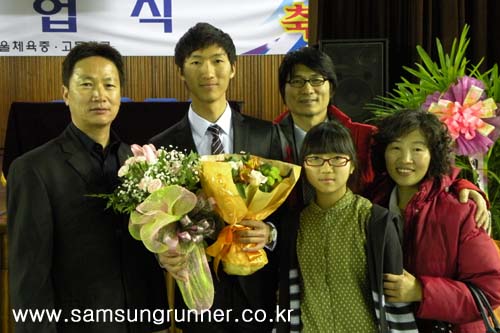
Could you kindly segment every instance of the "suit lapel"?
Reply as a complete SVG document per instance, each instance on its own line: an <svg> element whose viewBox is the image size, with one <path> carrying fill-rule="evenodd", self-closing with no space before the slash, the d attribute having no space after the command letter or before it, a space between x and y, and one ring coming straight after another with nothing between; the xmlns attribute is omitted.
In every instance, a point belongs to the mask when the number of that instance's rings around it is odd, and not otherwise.
<svg viewBox="0 0 500 333"><path fill-rule="evenodd" d="M197 151L192 132L191 127L189 123L188 115L186 112L186 114L182 120L181 119L180 125L175 136L175 137L178 141L178 147L181 147L189 152L191 150L195 152Z"/></svg>
<svg viewBox="0 0 500 333"><path fill-rule="evenodd" d="M172 150L172 149L191 151L197 152L196 146L194 141L191 128L189 122L188 115L187 113L182 119L172 126L160 133L155 136L148 141L153 144L154 144L157 149L162 147L168 150Z"/></svg>
<svg viewBox="0 0 500 333"><path fill-rule="evenodd" d="M70 165L79 175L86 183L89 183L94 176L93 175L92 165L87 151L82 147L82 145L74 135L70 132L70 128L68 126L58 139L62 151L65 156L66 160Z"/></svg>
<svg viewBox="0 0 500 333"><path fill-rule="evenodd" d="M247 140L250 136L249 129L245 124L245 120L243 116L239 113L233 110L232 109L232 114L233 136L233 153L239 153L248 149L248 145Z"/></svg>
<svg viewBox="0 0 500 333"><path fill-rule="evenodd" d="M289 114L279 122L277 126L279 131L280 139L282 145L284 144L289 146L292 154L292 160L295 164L298 160L297 151L297 147L295 141L293 120L290 114ZM287 158L285 151L282 151L283 158ZM280 136L284 136L286 142L283 142L283 138ZM285 150L284 147L282 147L282 150Z"/></svg>
<svg viewBox="0 0 500 333"><path fill-rule="evenodd" d="M132 157L132 153L129 145L122 143L120 143L120 145L118 149L118 154L119 164L120 166L123 165L127 158L128 159L131 155Z"/></svg>

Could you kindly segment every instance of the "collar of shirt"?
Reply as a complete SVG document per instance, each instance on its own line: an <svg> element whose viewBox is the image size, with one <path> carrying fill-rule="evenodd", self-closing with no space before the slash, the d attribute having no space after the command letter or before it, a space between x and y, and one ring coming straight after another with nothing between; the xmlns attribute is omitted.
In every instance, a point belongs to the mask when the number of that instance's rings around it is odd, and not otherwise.
<svg viewBox="0 0 500 333"><path fill-rule="evenodd" d="M71 122L70 125L70 130L82 144L86 151L87 151L95 158L101 163L103 163L110 153L116 155L120 141L117 135L112 130L110 133L110 141L106 148L104 148L99 144L97 143L84 132L77 128L75 124Z"/></svg>
<svg viewBox="0 0 500 333"><path fill-rule="evenodd" d="M294 137L297 150L296 153L299 157L300 159L300 152L302 148L303 142L307 133L308 132L304 130L298 126L294 123L293 122L294 128ZM329 120L328 116L325 120L325 122L329 121Z"/></svg>
<svg viewBox="0 0 500 333"><path fill-rule="evenodd" d="M391 193L389 203L389 211L390 211L402 217L402 213L399 207L398 202L397 194L398 194L397 186L394 186L394 187Z"/></svg>
<svg viewBox="0 0 500 333"><path fill-rule="evenodd" d="M226 108L223 113L215 123L210 122L200 116L192 109L191 104L188 113L188 118L192 132L193 138L197 151L201 155L211 155L211 150L212 134L207 131L208 127L215 124L221 127L220 136L224 149L225 153L233 153L233 139L232 116L232 111L228 103L226 104Z"/></svg>

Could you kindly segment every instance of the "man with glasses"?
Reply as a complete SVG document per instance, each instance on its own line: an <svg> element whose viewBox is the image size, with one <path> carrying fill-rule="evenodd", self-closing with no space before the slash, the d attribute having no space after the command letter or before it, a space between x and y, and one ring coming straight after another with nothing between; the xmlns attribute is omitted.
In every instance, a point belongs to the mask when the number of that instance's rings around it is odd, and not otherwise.
<svg viewBox="0 0 500 333"><path fill-rule="evenodd" d="M373 125L352 122L350 118L330 103L337 85L337 78L331 58L326 53L311 47L306 47L286 55L279 68L279 84L280 92L288 110L277 118L275 122L280 135L283 160L300 164L299 152L304 138L308 130L315 125L330 119L336 119L350 130L357 148L361 174L360 184L354 190L358 192L368 183L372 181L374 176L371 166L370 155L371 136L377 130ZM307 201L311 199L309 192L305 193Z"/></svg>

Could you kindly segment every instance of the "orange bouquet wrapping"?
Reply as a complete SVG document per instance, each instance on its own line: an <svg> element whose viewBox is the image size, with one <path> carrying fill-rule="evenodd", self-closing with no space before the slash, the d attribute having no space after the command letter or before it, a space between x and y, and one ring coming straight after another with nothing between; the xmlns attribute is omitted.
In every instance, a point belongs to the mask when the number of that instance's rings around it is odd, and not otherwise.
<svg viewBox="0 0 500 333"><path fill-rule="evenodd" d="M202 168L201 177L201 184L207 196L215 198L216 203L215 210L228 225L219 233L217 241L206 249L206 253L214 257L214 266L216 271L221 260L225 273L233 275L249 275L263 267L268 261L264 250L252 252L243 252L243 248L253 246L249 244L233 243L234 231L247 228L238 224L243 220L255 220L262 221L275 211L286 199L300 176L301 167L296 165L279 161L266 159L251 155L229 154L220 155L202 156L201 161Z"/></svg>

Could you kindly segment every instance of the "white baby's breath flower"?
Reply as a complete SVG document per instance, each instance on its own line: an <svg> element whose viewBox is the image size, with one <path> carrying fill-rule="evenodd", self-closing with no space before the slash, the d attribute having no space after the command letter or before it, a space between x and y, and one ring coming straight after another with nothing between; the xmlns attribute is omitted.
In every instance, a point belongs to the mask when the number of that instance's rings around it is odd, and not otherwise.
<svg viewBox="0 0 500 333"><path fill-rule="evenodd" d="M179 161L173 161L171 165L171 167L170 171L173 173L177 173L180 169L182 166L181 162Z"/></svg>

